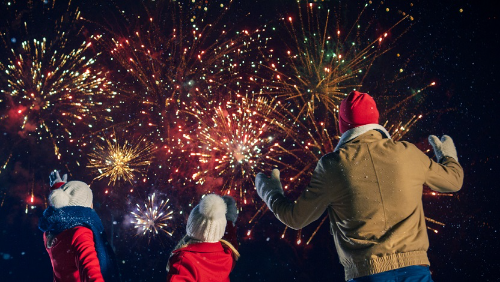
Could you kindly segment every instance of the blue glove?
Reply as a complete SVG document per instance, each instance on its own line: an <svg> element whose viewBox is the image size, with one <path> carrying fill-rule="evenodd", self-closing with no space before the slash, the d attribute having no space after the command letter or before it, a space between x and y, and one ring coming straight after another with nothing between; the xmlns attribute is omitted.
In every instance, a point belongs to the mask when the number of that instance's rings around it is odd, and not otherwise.
<svg viewBox="0 0 500 282"><path fill-rule="evenodd" d="M272 212L272 203L276 200L276 196L285 195L280 181L280 173L278 169L273 169L272 173L270 178L265 174L261 172L257 174L255 181L256 189L259 196L267 205Z"/></svg>
<svg viewBox="0 0 500 282"><path fill-rule="evenodd" d="M238 216L238 210L236 204L236 202L232 196L226 195L222 196L222 197L227 207L226 218L229 221L233 222L233 226Z"/></svg>
<svg viewBox="0 0 500 282"><path fill-rule="evenodd" d="M436 157L439 163L444 157L451 157L455 159L458 163L458 158L456 149L453 141L451 137L447 135L443 135L441 139L441 141L437 136L433 135L430 135L428 139L434 150Z"/></svg>
<svg viewBox="0 0 500 282"><path fill-rule="evenodd" d="M57 183L62 182L66 183L67 181L67 174L64 174L62 180L61 178L58 171L57 170L53 170L55 171L52 171L49 177L49 182L51 187L55 185Z"/></svg>

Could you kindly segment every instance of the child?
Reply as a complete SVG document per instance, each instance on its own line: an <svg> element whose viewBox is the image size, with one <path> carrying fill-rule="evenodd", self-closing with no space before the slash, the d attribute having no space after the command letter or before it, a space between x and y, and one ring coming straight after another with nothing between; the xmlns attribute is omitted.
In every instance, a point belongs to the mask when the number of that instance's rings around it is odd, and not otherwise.
<svg viewBox="0 0 500 282"><path fill-rule="evenodd" d="M50 176L50 183L52 191L49 197L50 206L44 212L39 222L39 229L44 232L44 243L52 263L54 282L107 281L119 281L119 276L115 263L113 251L106 240L103 226L99 217L93 209L93 198L92 191L86 183L79 181L71 181L66 183L67 174L61 179L58 172L54 171Z"/></svg>
<svg viewBox="0 0 500 282"><path fill-rule="evenodd" d="M191 212L189 216L186 228L187 235L180 241L172 253L167 266L168 274L167 281L219 281L224 282L229 281L229 275L234 267L236 261L239 257L239 253L232 244L222 238L226 232L229 239L235 244L236 234L234 224L237 218L237 210L235 202L233 198L229 196L225 196L221 197L214 194L210 194L205 196L195 208ZM227 225L227 220L233 222Z"/></svg>

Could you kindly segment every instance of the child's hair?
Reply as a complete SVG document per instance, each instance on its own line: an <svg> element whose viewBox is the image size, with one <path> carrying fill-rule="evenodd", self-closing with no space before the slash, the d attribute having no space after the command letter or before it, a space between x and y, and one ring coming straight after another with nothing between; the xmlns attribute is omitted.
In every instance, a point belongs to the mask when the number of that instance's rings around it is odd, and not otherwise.
<svg viewBox="0 0 500 282"><path fill-rule="evenodd" d="M234 246L229 242L223 239L220 239L220 242L231 250L233 258L236 262L240 257L241 256L240 254Z"/></svg>
<svg viewBox="0 0 500 282"><path fill-rule="evenodd" d="M202 241L193 238L188 236L189 235L185 235L178 243L172 251L169 258L169 262L167 264L166 270L169 271L170 265L170 259L173 255L173 252L178 249L183 248L191 244L196 243L201 243ZM230 249L232 254L233 259L236 261L240 258L240 254L234 246L229 242L225 240L221 239L220 240L221 244L222 243L223 247L226 247Z"/></svg>

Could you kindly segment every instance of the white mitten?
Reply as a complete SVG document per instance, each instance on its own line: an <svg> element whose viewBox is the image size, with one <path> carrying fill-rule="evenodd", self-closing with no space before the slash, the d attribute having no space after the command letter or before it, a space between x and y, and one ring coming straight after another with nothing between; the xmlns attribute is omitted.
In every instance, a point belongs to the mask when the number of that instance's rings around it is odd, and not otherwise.
<svg viewBox="0 0 500 282"><path fill-rule="evenodd" d="M458 163L458 157L456 149L453 141L451 137L447 135L443 135L440 141L437 136L433 135L429 135L429 142L432 146L433 148L438 161L439 162L445 157L453 157Z"/></svg>
<svg viewBox="0 0 500 282"><path fill-rule="evenodd" d="M62 178L62 180L59 173L57 170L53 170L55 171L52 171L49 177L49 182L51 187L52 187L56 184L62 182L66 183L67 181L67 174L64 174Z"/></svg>
<svg viewBox="0 0 500 282"><path fill-rule="evenodd" d="M258 195L262 198L269 208L272 210L272 203L274 202L275 198L278 194L284 195L283 189L280 180L280 173L278 169L273 169L270 177L263 173L258 173L255 180L255 183Z"/></svg>

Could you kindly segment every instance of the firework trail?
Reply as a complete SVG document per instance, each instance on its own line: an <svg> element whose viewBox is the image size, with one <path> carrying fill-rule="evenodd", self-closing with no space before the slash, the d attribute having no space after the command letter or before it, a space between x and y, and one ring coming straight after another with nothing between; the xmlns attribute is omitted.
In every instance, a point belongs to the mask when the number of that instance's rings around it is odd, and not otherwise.
<svg viewBox="0 0 500 282"><path fill-rule="evenodd" d="M398 102L390 108L382 112L381 115L387 118L383 125L388 131L391 135L392 139L396 140L401 140L410 130L423 116L422 114L417 115L406 110L409 109L412 111L416 110L416 107L411 105L412 101L410 100L417 95L422 94L428 87L432 87L437 83L431 82L430 84L418 90L414 90L412 94L407 96L403 99Z"/></svg>

